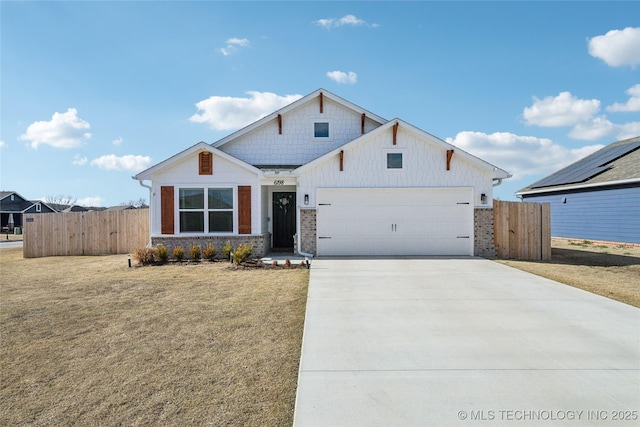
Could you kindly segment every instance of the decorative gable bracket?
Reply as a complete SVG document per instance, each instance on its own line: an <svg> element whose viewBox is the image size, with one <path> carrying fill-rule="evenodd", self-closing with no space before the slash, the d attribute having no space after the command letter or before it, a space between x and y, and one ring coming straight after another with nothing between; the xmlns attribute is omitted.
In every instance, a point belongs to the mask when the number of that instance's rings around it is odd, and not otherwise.
<svg viewBox="0 0 640 427"><path fill-rule="evenodd" d="M399 126L399 124L397 121L393 126L393 145L397 145L397 134Z"/></svg>
<svg viewBox="0 0 640 427"><path fill-rule="evenodd" d="M450 166L451 160L453 156L454 150L452 149L446 151L446 170L448 171L450 170Z"/></svg>

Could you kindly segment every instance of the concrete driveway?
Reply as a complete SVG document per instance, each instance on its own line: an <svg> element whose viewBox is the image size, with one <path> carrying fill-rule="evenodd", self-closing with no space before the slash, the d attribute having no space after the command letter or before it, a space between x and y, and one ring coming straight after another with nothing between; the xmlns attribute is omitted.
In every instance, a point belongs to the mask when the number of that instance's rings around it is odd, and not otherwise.
<svg viewBox="0 0 640 427"><path fill-rule="evenodd" d="M312 264L294 421L295 427L384 426L411 426L638 425L640 417L640 310L636 308L483 259L475 258L428 258L417 259L316 259Z"/></svg>

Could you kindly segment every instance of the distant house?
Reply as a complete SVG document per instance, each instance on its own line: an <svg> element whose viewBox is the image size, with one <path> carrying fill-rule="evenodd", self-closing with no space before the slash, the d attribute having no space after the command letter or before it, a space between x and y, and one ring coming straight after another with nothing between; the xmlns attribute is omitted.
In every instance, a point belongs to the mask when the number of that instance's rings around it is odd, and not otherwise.
<svg viewBox="0 0 640 427"><path fill-rule="evenodd" d="M76 205L72 205L62 210L61 212L65 213L74 212L85 212L89 211L89 209L83 206Z"/></svg>
<svg viewBox="0 0 640 427"><path fill-rule="evenodd" d="M109 211L113 211L132 210L137 209L135 206L131 205L119 205L115 206L112 206L107 208L106 210Z"/></svg>
<svg viewBox="0 0 640 427"><path fill-rule="evenodd" d="M561 237L635 243L640 243L640 136L629 139L615 142L588 156L518 191L516 195L524 201L535 202L548 202L551 206L551 236Z"/></svg>
<svg viewBox="0 0 640 427"><path fill-rule="evenodd" d="M16 227L23 228L23 214L28 213L51 213L57 211L45 203L40 201L30 201L14 191L2 191L0 194L0 223L2 228L2 232L13 232Z"/></svg>

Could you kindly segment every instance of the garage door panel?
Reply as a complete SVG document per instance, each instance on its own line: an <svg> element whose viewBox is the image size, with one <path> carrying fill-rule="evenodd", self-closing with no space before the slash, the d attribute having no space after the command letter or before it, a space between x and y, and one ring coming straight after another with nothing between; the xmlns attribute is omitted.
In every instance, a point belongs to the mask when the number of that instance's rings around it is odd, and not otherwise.
<svg viewBox="0 0 640 427"><path fill-rule="evenodd" d="M472 255L473 247L473 190L469 188L414 189L318 189L317 196L318 203L317 216L318 255Z"/></svg>
<svg viewBox="0 0 640 427"><path fill-rule="evenodd" d="M318 242L318 251L320 255L329 256L352 256L356 255L371 256L387 255L398 256L424 255L437 256L468 255L468 239L463 239L453 240L450 238L432 238L427 240L420 238L414 238L382 240L378 238L365 238L360 241L356 241L348 238L334 238L330 239L320 239Z"/></svg>

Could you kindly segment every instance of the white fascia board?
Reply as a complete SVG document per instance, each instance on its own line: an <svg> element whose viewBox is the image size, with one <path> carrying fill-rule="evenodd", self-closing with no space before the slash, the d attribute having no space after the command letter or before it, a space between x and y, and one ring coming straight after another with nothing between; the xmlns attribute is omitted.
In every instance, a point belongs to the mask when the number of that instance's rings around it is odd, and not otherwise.
<svg viewBox="0 0 640 427"><path fill-rule="evenodd" d="M200 151L207 151L211 152L215 155L233 163L258 175L258 176L262 176L263 172L259 169L245 162L219 150L204 142L200 142L169 158L134 176L132 178L139 181L150 180L153 174Z"/></svg>
<svg viewBox="0 0 640 427"><path fill-rule="evenodd" d="M319 89L303 97L280 109L219 140L212 144L213 147L220 147L242 136L251 132L269 122L276 119L279 114L283 115L304 105L316 99L322 93L324 97L329 99L347 108L360 114L365 113L366 117L382 124L388 122L385 119L370 112L323 89Z"/></svg>
<svg viewBox="0 0 640 427"><path fill-rule="evenodd" d="M550 187L521 191L515 193L517 196L550 193L560 192L568 190L576 190L593 188L609 186L620 185L632 184L636 183L640 184L640 178L632 178L628 179L602 182L587 184L583 184L573 185L571 184L562 186Z"/></svg>

